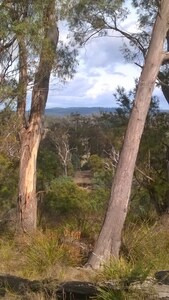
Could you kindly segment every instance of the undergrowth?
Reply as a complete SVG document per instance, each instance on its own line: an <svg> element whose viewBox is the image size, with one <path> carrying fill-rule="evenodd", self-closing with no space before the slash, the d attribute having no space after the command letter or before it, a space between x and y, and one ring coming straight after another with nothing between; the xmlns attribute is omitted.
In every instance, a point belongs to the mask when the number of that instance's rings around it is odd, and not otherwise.
<svg viewBox="0 0 169 300"><path fill-rule="evenodd" d="M113 290L108 290L100 289L99 294L96 299L97 300L157 300L156 295L152 295L151 290L150 292L141 290L133 290L127 291L120 289L122 290L117 290L111 291Z"/></svg>
<svg viewBox="0 0 169 300"><path fill-rule="evenodd" d="M71 266L74 267L80 265L82 258L80 248L73 244L73 242L66 242L62 240L57 231L52 230L48 230L44 233L40 231L35 234L31 236L26 236L14 238L12 240L7 237L0 238L0 255L1 259L0 264L0 268L2 273L9 273L15 275L26 277L30 279L39 278L44 278L52 276L58 277L58 276L62 277L62 273L65 268Z"/></svg>
<svg viewBox="0 0 169 300"><path fill-rule="evenodd" d="M156 223L156 224L151 226L147 223L143 223L140 227L134 224L129 224L124 232L123 238L123 242L125 246L126 251L124 256L122 252L122 255L127 261L135 265L139 265L144 270L149 270L150 275L153 275L157 271L163 269L169 269L169 232L167 228L163 227Z"/></svg>
<svg viewBox="0 0 169 300"><path fill-rule="evenodd" d="M95 281L112 282L116 283L118 288L113 291L110 289L101 289L97 298L97 300L131 300L140 299L138 300L156 299L156 295L153 295L153 291L137 289L129 289L130 285L135 282L143 283L149 275L153 277L155 272L161 270L165 270L169 268L169 254L168 250L169 246L169 233L167 229L158 225L151 226L146 223L144 223L140 226L133 224L128 225L123 234L123 249L126 251L121 251L121 256L119 260L115 259L111 259L107 264L103 265L103 268L98 273Z"/></svg>
<svg viewBox="0 0 169 300"><path fill-rule="evenodd" d="M0 238L0 265L1 273L6 273L18 276L22 276L31 279L35 279L53 277L61 280L67 279L72 280L73 272L77 267L81 267L84 258L79 245L80 243L80 235L78 231L70 232L70 238L67 234L69 235L69 230L66 230L66 238L63 234L64 230L62 230L47 230L44 232L39 231L33 236L26 236L17 238L13 237L4 236ZM99 271L93 281L118 280L129 283L135 280L144 281L148 275L152 276L156 271L164 269L169 269L169 254L168 250L169 246L169 232L165 229L158 226L150 226L147 224L143 224L140 226L129 224L125 230L123 236L123 243L126 250L121 252L121 257L118 261L112 260ZM74 243L72 239L74 236L79 238L79 240ZM82 278L78 277L79 281Z"/></svg>
<svg viewBox="0 0 169 300"><path fill-rule="evenodd" d="M123 245L121 253L121 256L119 260L112 258L109 263L105 264L97 276L99 280L126 280L131 283L134 280L144 281L149 275L154 275L155 272L162 269L169 269L169 232L165 229L156 225L150 227L146 222L140 226L133 224L128 225L123 234Z"/></svg>

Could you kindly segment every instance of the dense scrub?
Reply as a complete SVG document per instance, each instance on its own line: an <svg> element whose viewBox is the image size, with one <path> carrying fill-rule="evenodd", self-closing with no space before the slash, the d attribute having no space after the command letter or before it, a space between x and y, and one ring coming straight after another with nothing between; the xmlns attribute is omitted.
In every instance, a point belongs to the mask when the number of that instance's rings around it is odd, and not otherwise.
<svg viewBox="0 0 169 300"><path fill-rule="evenodd" d="M112 113L102 113L97 116L84 117L76 114L61 119L55 118L46 118L46 135L42 141L38 161L38 184L37 188L38 208L38 219L39 229L35 235L16 238L8 226L9 233L4 231L9 215L5 213L15 207L17 190L18 155L10 156L4 147L10 147L15 139L11 139L1 148L0 160L2 161L0 174L1 224L0 253L1 257L1 272L8 273L32 279L51 277L61 280L74 279L90 280L94 281L114 279L131 280L135 279L143 280L149 275L160 269L167 269L169 258L167 254L169 245L168 230L168 197L169 193L168 176L168 126L169 118L168 114L159 112L157 107L148 117L144 134L141 145L134 176L129 211L123 234L120 261L111 261L109 265L105 265L102 271L96 274L85 271L78 271L77 267L83 267L92 249L104 217L105 210L109 199L111 184L118 160L119 154L128 117L122 110ZM87 170L89 175L87 179L76 178L76 174ZM67 171L65 175L65 166Z"/></svg>

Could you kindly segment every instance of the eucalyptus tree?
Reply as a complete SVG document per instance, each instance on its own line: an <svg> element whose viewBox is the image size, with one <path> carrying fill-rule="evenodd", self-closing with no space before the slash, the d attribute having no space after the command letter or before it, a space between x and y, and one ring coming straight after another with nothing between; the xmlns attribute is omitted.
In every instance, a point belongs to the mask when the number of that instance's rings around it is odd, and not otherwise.
<svg viewBox="0 0 169 300"><path fill-rule="evenodd" d="M93 252L88 262L91 265L95 268L97 268L105 261L109 259L111 255L117 258L119 257L119 252L121 244L121 235L124 223L126 218L131 190L132 181L135 164L139 148L140 141L143 131L151 100L151 97L157 76L162 62L167 58L167 54L163 53L163 47L168 29L169 9L168 1L161 1L161 2L153 30L149 48L146 55L145 62L139 81L134 103L124 140L115 176L113 181L109 206L107 210L106 216L98 239Z"/></svg>
<svg viewBox="0 0 169 300"><path fill-rule="evenodd" d="M78 0L71 6L69 16L69 25L73 33L75 42L82 46L87 42L94 37L99 37L122 38L122 47L119 49L122 53L126 61L135 64L142 69L148 49L151 37L151 30L157 15L160 2L159 0L144 1L145 0L132 0L128 1L122 0L116 0L112 1L106 0L93 1L87 0ZM162 88L162 92L169 103L169 79L168 58L162 63L156 84ZM135 12L135 17L137 18L135 21L137 28L135 32L128 31L125 21L130 21L131 16L131 7ZM166 39L165 46L166 50L169 49L169 30L166 35ZM113 61L113 54L112 59Z"/></svg>
<svg viewBox="0 0 169 300"><path fill-rule="evenodd" d="M118 258L121 244L121 235L124 223L126 218L131 190L132 180L141 137L143 132L147 114L150 106L151 98L154 87L161 65L168 60L168 52L164 52L164 45L169 26L169 6L167 0L153 1L144 4L144 1L132 1L137 8L140 3L145 9L149 8L149 18L147 18L147 33L144 29L138 34L130 34L121 28L120 23L123 20L125 12L121 6L117 10L113 10L116 1L87 1L78 1L77 6L73 8L74 16L74 22L77 26L77 30L75 33L75 40L80 39L81 45L84 40L95 34L100 35L107 34L108 30L117 32L128 39L131 45L137 50L132 57L133 60L141 56L141 63L136 64L140 66L144 65L142 71L138 84L132 110L119 159L119 161L113 181L110 199L103 225L93 251L88 261L87 265L97 269L104 263L112 257ZM150 17L150 9L154 9L155 14ZM140 17L140 25L144 20L144 13ZM129 59L130 52L124 52ZM153 29L151 25L155 22Z"/></svg>
<svg viewBox="0 0 169 300"><path fill-rule="evenodd" d="M31 232L36 229L37 211L36 188L36 165L39 146L44 130L43 119L48 95L50 78L53 69L56 74L63 77L67 76L71 76L74 70L74 51L69 51L68 45L64 48L63 43L59 43L59 32L58 23L61 18L62 2L53 0L44 0L43 2L39 0L30 1L24 0L23 1L3 0L0 4L1 35L0 42L1 70L1 99L5 101L7 106L13 99L16 104L19 123L20 157L19 182L17 208L17 229L22 232ZM27 99L31 97L31 105L29 115L26 111ZM32 89L29 97L27 91L30 86ZM5 95L2 94L5 90Z"/></svg>

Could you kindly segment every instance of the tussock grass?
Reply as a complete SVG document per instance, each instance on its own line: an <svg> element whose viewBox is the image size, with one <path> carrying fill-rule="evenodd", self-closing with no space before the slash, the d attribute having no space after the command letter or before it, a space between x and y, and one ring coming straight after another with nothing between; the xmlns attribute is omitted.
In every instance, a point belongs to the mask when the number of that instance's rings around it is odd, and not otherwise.
<svg viewBox="0 0 169 300"><path fill-rule="evenodd" d="M130 291L130 293L126 293L124 286L138 280L143 282L149 275L154 275L154 272L164 269L169 269L169 231L165 228L157 224L153 226L146 223L141 224L143 225L129 224L125 229L123 235L123 242L124 246L122 250L120 259L118 261L113 259L100 270L102 271L94 272L81 268L83 258L79 247L71 240L77 232L70 230L70 237L68 235L69 231L66 231L66 236L63 236L64 229L54 230L47 230L44 232L38 231L34 236L12 237L0 237L0 265L1 273L6 273L27 278L32 280L37 279L53 278L59 281L72 280L80 280L97 282L110 280L121 281L121 290L113 293L110 291L101 291L98 300L129 299L148 299L142 291ZM30 299L36 299L43 300L44 295L38 294L36 295L32 294ZM6 299L20 299L11 293Z"/></svg>
<svg viewBox="0 0 169 300"><path fill-rule="evenodd" d="M54 276L56 278L61 277L59 278L64 278L65 268L79 265L82 258L81 257L80 249L76 247L71 243L70 244L64 243L60 236L60 233L55 230L47 230L44 233L39 231L34 235L30 237L21 238L19 241L21 251L24 258L24 264L22 270L22 274L26 277L31 279L34 278L45 278Z"/></svg>
<svg viewBox="0 0 169 300"><path fill-rule="evenodd" d="M77 246L72 243L66 243L62 240L57 231L53 230L48 230L44 233L39 231L35 234L31 236L13 237L13 239L6 237L0 238L0 258L1 256L0 265L1 273L7 273L28 278L29 279L45 278L50 276L59 277L63 278L67 268L77 266L81 264L82 256L80 250Z"/></svg>
<svg viewBox="0 0 169 300"><path fill-rule="evenodd" d="M116 281L121 281L122 284L128 284L136 280L143 281L145 280L149 273L149 269L144 269L140 263L141 262L136 263L130 262L125 259L121 257L119 260L115 259L111 259L108 264L105 264L102 269L98 272L97 276L97 280L100 281L107 281L111 280Z"/></svg>
<svg viewBox="0 0 169 300"><path fill-rule="evenodd" d="M127 248L127 252L124 257L130 262L136 265L137 264L141 265L142 269L149 269L152 276L155 272L162 269L169 269L169 230L165 227L160 226L157 222L155 225L151 225L144 223L140 226L133 224L129 224L124 233L123 240L126 250Z"/></svg>
<svg viewBox="0 0 169 300"><path fill-rule="evenodd" d="M96 300L133 300L137 299L142 300L153 299L157 299L154 291L141 289L128 289L131 283L139 281L141 283L145 281L148 276L153 276L156 271L169 269L169 231L166 227L160 226L157 222L154 226L147 223L140 224L129 224L126 228L123 235L123 245L120 260L111 259L108 264L104 265L101 271L97 272L96 279L97 282L103 281L117 282L118 287L116 291L101 289L99 294Z"/></svg>
<svg viewBox="0 0 169 300"><path fill-rule="evenodd" d="M150 295L152 294L148 293L144 291L138 290L130 290L130 292L129 292L122 290L116 290L114 291L110 290L106 290L100 289L99 294L96 298L96 300L157 300L157 299L156 295Z"/></svg>
<svg viewBox="0 0 169 300"><path fill-rule="evenodd" d="M119 260L111 259L108 264L104 265L102 270L97 275L99 280L126 280L130 281L135 280L144 281L148 275L153 276L156 271L169 269L169 230L156 224L151 226L144 222L142 225L131 224L127 226L124 232L123 237L123 245L121 253L121 256Z"/></svg>

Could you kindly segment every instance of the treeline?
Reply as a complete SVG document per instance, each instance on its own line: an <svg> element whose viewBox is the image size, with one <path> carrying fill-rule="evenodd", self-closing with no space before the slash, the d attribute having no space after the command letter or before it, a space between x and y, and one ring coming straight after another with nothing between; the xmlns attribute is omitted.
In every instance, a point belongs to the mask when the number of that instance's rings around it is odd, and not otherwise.
<svg viewBox="0 0 169 300"><path fill-rule="evenodd" d="M56 118L48 117L45 121L45 128L42 141L40 147L37 166L37 188L38 210L38 225L45 228L58 225L68 224L73 228L80 231L84 236L89 235L93 240L101 225L109 198L112 181L116 168L129 116L131 103L129 98L121 98L119 93L118 98L120 106L115 113L102 113L88 117L79 114L75 114L62 118ZM158 218L168 212L169 200L169 169L168 165L169 157L169 135L168 131L169 117L168 113L160 112L158 108L158 102L154 98L147 120L135 169L128 219L133 222L140 222L144 221L153 222ZM16 206L18 169L19 169L19 148L16 117L13 111L6 109L0 113L1 131L1 151L0 158L1 162L0 185L1 216L6 211ZM88 171L88 181L80 184L75 179L78 171ZM8 118L9 122L5 122Z"/></svg>

